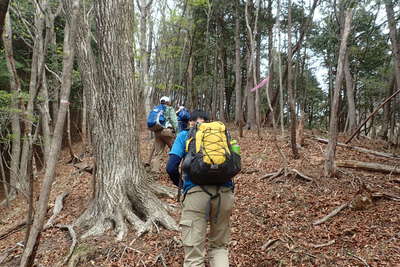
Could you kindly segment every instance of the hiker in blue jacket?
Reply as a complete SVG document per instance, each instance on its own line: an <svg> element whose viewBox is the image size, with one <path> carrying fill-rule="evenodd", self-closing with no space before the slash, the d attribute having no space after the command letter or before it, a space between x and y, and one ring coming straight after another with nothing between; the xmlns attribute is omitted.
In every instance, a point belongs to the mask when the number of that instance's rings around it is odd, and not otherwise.
<svg viewBox="0 0 400 267"><path fill-rule="evenodd" d="M190 111L183 105L179 107L180 108L176 111L176 115L178 120L178 133L188 128L189 121L190 117Z"/></svg>
<svg viewBox="0 0 400 267"><path fill-rule="evenodd" d="M185 254L184 259L184 267L195 266L205 266L205 243L207 232L207 226L210 222L210 230L208 238L209 242L209 250L210 265L213 267L229 267L228 250L228 244L230 240L230 217L233 207L234 198L233 191L233 182L229 181L221 186L213 185L205 185L201 187L193 183L190 179L187 174L183 173L183 191L182 212L180 222L183 246ZM185 129L178 134L169 154L169 158L166 169L172 182L179 187L181 180L181 176L179 170L179 166L186 154L186 142L189 130ZM207 112L200 110L196 110L191 113L190 120L190 126L192 127L197 123L207 122L209 119ZM210 193L214 196L210 198Z"/></svg>

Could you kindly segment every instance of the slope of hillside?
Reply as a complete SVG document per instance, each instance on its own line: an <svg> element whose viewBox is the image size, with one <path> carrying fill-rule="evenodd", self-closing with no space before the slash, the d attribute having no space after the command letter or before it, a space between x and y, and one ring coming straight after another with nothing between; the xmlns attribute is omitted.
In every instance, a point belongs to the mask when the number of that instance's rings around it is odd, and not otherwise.
<svg viewBox="0 0 400 267"><path fill-rule="evenodd" d="M273 133L265 131L260 139L254 132L246 132L245 137L238 139L242 149L243 172L235 178L235 207L232 217L231 266L367 266L396 266L400 261L400 207L399 202L387 199L375 199L372 205L363 210L347 208L323 224L314 227L313 222L323 217L339 206L353 200L362 182L375 192L385 192L400 196L399 176L348 169L342 169L337 178L322 178L324 145L308 138L301 150L301 159L292 160L288 139L277 136L276 142ZM112 232L104 236L79 241L75 254L83 257L78 266L182 266L183 252L179 239L179 233L154 227L153 231L140 238L135 238L135 233L131 232L125 241L117 242ZM51 207L57 196L64 192L69 192L64 203L64 208L56 219L56 223L69 224L85 209L91 195L91 175L85 172L80 172L72 165L65 163L69 160L68 153L63 152L57 167L57 177L51 196ZM54 266L62 261L67 254L71 241L68 233L56 228L51 228L42 233L36 266ZM0 266L15 266L22 249L17 243L24 240L24 230L19 230L0 240ZM0 207L0 235L24 221L26 206L25 200L21 197L12 203L10 208ZM337 158L359 160L397 166L399 161L380 158L343 148L338 148ZM278 177L271 180L259 178L266 174L277 171L284 166L284 158L280 155L279 148L288 162L288 167L296 169L313 178L311 182L291 175ZM367 140L362 140L354 143L372 149L383 151L383 143ZM142 156L147 157L150 147L147 132L142 134ZM174 199L164 199L170 204L173 216L179 220L179 206ZM163 184L172 186L164 172L155 178ZM81 144L73 146L77 153L82 148ZM35 184L36 190L40 185L40 175ZM83 162L90 162L91 158L86 157Z"/></svg>

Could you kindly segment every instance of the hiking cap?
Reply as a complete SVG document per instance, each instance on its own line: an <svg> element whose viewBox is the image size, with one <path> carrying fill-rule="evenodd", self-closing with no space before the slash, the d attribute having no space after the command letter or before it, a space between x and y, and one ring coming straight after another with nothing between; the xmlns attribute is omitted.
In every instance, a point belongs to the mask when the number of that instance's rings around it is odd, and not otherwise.
<svg viewBox="0 0 400 267"><path fill-rule="evenodd" d="M170 98L167 96L163 96L162 98L161 96L160 103L164 102L168 102L169 103L170 102Z"/></svg>

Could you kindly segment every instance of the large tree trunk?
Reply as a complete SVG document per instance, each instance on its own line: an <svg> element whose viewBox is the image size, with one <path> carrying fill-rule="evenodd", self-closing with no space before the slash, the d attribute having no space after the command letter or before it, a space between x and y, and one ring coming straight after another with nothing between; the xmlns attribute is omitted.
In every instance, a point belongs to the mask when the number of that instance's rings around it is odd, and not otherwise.
<svg viewBox="0 0 400 267"><path fill-rule="evenodd" d="M96 184L94 198L87 209L77 221L77 225L90 227L83 237L100 234L114 226L120 240L127 234L127 220L141 233L151 226L153 222L157 222L170 229L177 229L176 223L167 213L161 201L151 192L139 155L138 117L140 113L138 108L140 99L139 89L135 87L133 76L134 71L133 36L134 31L133 18L134 11L132 0L118 0L111 2L107 0L97 0L95 4L96 25L99 30L97 34L98 46L98 62L97 67L98 79L95 87L91 86L93 100L93 104L91 113L94 121L92 131L96 170L95 176ZM142 219L147 220L146 224Z"/></svg>
<svg viewBox="0 0 400 267"><path fill-rule="evenodd" d="M344 71L343 72L347 45L347 41L350 31L352 15L352 10L350 9L345 11L345 22L343 30L339 53L338 62L337 73L335 83L335 88L333 94L332 106L331 111L330 118L329 137L329 141L328 146L326 151L326 155L324 173L326 177L331 177L335 175L335 163L336 147L338 132L338 115L339 101L340 91L342 83Z"/></svg>
<svg viewBox="0 0 400 267"><path fill-rule="evenodd" d="M288 22L288 78L288 96L290 116L291 134L290 133L291 141L291 146L294 159L299 159L299 155L296 140L296 132L297 122L295 93L293 86L293 78L292 69L293 71L292 62L292 55L291 32L291 0L289 0Z"/></svg>
<svg viewBox="0 0 400 267"><path fill-rule="evenodd" d="M21 90L21 85L18 74L16 68L16 63L14 58L12 42L13 38L11 23L9 12L7 12L5 19L3 39L4 50L6 57L7 63L7 67L10 74L10 88L13 95L12 95L10 107L14 110L11 114L12 143L12 147L10 167L10 184L11 186L9 192L10 195L6 198L13 198L16 193L16 188L18 188L20 170L19 172L19 165L21 150L21 136L20 117L17 111L19 108L18 100L19 94Z"/></svg>
<svg viewBox="0 0 400 267"><path fill-rule="evenodd" d="M48 201L52 185L54 181L56 165L61 146L66 115L69 104L69 98L72 79L72 74L74 54L73 43L75 38L76 22L79 6L79 0L73 0L72 7L72 14L70 19L66 24L64 33L63 62L63 68L59 111L55 126L54 133L51 143L50 153L46 165L46 169L42 187L40 192L40 196L38 202L34 219L25 247L23 254L21 258L20 267L32 266L34 261L36 251L39 244L38 236L42 230L48 206Z"/></svg>

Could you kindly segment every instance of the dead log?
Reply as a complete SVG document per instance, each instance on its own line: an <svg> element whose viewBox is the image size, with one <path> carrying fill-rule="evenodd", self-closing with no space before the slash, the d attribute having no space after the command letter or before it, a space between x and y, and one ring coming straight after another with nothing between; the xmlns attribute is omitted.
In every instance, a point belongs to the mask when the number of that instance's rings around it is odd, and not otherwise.
<svg viewBox="0 0 400 267"><path fill-rule="evenodd" d="M339 213L339 212L348 207L349 203L345 203L343 204L334 210L326 216L321 219L318 220L313 223L314 226L321 224L327 221L331 218Z"/></svg>
<svg viewBox="0 0 400 267"><path fill-rule="evenodd" d="M383 199L381 198L389 200L396 201L400 202L400 196L397 196L389 193L383 192L384 193L377 192L372 194L372 198L375 200L376 199Z"/></svg>
<svg viewBox="0 0 400 267"><path fill-rule="evenodd" d="M371 150L365 148L354 146L353 146L338 142L337 145L338 146L346 148L357 151L363 153L370 154L376 156L382 157L399 160L400 158L400 156L394 154L383 152ZM328 140L320 137L312 136L313 139L321 143L328 144Z"/></svg>
<svg viewBox="0 0 400 267"><path fill-rule="evenodd" d="M359 169L370 171L374 171L378 172L396 174L400 174L400 167L398 166L393 166L376 163L363 162L359 161L349 160L342 160L340 161L336 161L336 166L341 167Z"/></svg>

